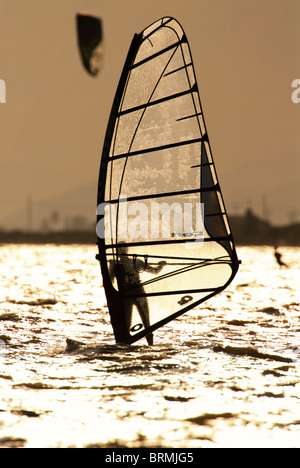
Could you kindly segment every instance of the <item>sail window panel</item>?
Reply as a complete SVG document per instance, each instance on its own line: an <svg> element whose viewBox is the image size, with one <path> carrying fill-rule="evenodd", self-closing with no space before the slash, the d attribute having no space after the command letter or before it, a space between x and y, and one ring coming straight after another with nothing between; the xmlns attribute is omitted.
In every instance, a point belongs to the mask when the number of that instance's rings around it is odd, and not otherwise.
<svg viewBox="0 0 300 468"><path fill-rule="evenodd" d="M117 199L119 191L128 197L137 195L142 196L161 194L168 190L168 192L186 190L200 187L200 171L191 166L199 164L200 143L175 148L152 152L140 155L130 156L126 159L126 166L121 186L121 177L124 167L124 158L113 161L114 174L119 176L113 181L112 194L112 199Z"/></svg>
<svg viewBox="0 0 300 468"><path fill-rule="evenodd" d="M132 151L138 151L146 148L157 147L164 145L190 140L200 137L199 127L197 119L178 120L180 117L190 115L194 110L192 106L192 101L191 94L164 102L158 104L148 108L147 109L141 121L132 146Z"/></svg>
<svg viewBox="0 0 300 468"><path fill-rule="evenodd" d="M142 32L143 38L152 40L150 39L156 34L162 31L165 35L168 31L168 33L173 35L173 37L182 37L184 33L182 28L180 25L174 18L170 17L164 17L149 26Z"/></svg>
<svg viewBox="0 0 300 468"><path fill-rule="evenodd" d="M147 300L149 305L150 317L150 325L154 325L170 315L178 313L188 305L201 301L208 297L220 287L226 284L232 273L230 265L225 263L221 264L217 264L206 267L204 271L200 269L184 273L181 277L172 275L168 278L162 279L160 283L160 289L161 295L150 296L152 292L157 293L156 284L149 284L136 289L136 294L147 294ZM142 323L138 314L133 314L131 321L130 328L133 333L137 327L134 326L138 323ZM199 284L201 284L201 289L209 289L206 291L196 291L200 289ZM180 290L180 294L175 292Z"/></svg>
<svg viewBox="0 0 300 468"><path fill-rule="evenodd" d="M163 76L152 97L151 100L152 101L159 99L179 93L187 91L191 89L195 83L195 81L191 82L191 85L189 82L186 75L186 70L182 69L175 72L177 75L176 80L173 74Z"/></svg>
<svg viewBox="0 0 300 468"><path fill-rule="evenodd" d="M122 185L122 178L126 163L126 158L122 158L113 161L112 164L108 166L108 170L106 182L105 193L105 200L110 201L113 199L118 199L120 194L120 190Z"/></svg>
<svg viewBox="0 0 300 468"><path fill-rule="evenodd" d="M144 254L139 256L135 254L136 255L128 255L127 260L131 266L138 274L134 275L128 279L124 292L125 296L136 296L148 293L155 295L157 292L157 283L168 279L170 283L166 283L166 289L161 289L158 294L172 293L172 278L178 282L178 275L187 272L196 272L198 268L201 268L201 262L193 260L183 259L168 259L159 273L154 275L152 274L153 270L159 267L160 262L156 258L146 257ZM199 290L199 284L193 289L195 290ZM143 292L141 289L143 287Z"/></svg>
<svg viewBox="0 0 300 468"><path fill-rule="evenodd" d="M111 145L110 150L110 156L128 153L130 150L135 134L136 129L139 124L143 111L139 110L131 114L125 114L118 118L115 127L114 134Z"/></svg>
<svg viewBox="0 0 300 468"><path fill-rule="evenodd" d="M180 69L184 69L186 73L187 79L192 85L196 81L192 63L192 61L188 46L183 42L181 42L176 49L165 72L165 75L169 75L176 74ZM177 75L173 78L177 80Z"/></svg>
<svg viewBox="0 0 300 468"><path fill-rule="evenodd" d="M144 60L150 56L154 54L159 50L158 47L154 48L153 45L149 39L146 39L142 44L137 53L134 63L136 64Z"/></svg>
<svg viewBox="0 0 300 468"><path fill-rule="evenodd" d="M152 101L153 100L166 96L190 89L194 86L196 80L193 72L191 77L188 73L188 69L192 70L191 63L184 61L182 54L181 48L178 46L174 51L164 70L164 73L153 95Z"/></svg>
<svg viewBox="0 0 300 468"><path fill-rule="evenodd" d="M151 36L159 30L160 30L163 25L163 19L152 24L142 31L142 33L143 41L148 40L149 40ZM138 51L139 53L141 49L141 46Z"/></svg>
<svg viewBox="0 0 300 468"><path fill-rule="evenodd" d="M184 297L181 293L173 296L159 296L151 297L147 298L148 302L148 306L150 311L150 324L154 325L169 317L178 313L182 307L178 303L184 301ZM133 311L130 323L129 330L131 336L135 335L139 332L144 330L144 327L142 323L141 318L137 310L134 306ZM208 293L200 293L194 294L193 299L189 304L199 302L203 300L207 297Z"/></svg>
<svg viewBox="0 0 300 468"><path fill-rule="evenodd" d="M168 315L178 312L188 303L201 300L209 295L218 288L223 286L228 280L231 274L231 268L228 263L229 259L227 252L219 243L213 242L209 244L203 243L196 249L188 249L185 244L164 246L157 244L149 246L126 248L126 255L120 250L108 249L107 254L109 269L114 289L119 289L115 278L118 265L117 255L122 259L122 265L128 264L128 272L130 272L123 286L125 297L147 296L150 305L155 303L168 304L166 311ZM163 319L163 311L154 307L150 307L151 317L151 325ZM161 271L157 276L146 271L146 266L156 268L162 259L166 262Z"/></svg>
<svg viewBox="0 0 300 468"><path fill-rule="evenodd" d="M204 243L196 249L190 250L185 244L175 245L164 245L154 244L150 246L128 247L128 259L135 257L143 263L147 257L147 264L155 268L162 259L167 262L158 275L153 275L140 268L138 279L135 284L127 285L126 291L124 291L125 297L143 296L147 295L147 300L149 304L151 326L169 315L176 313L188 305L201 301L220 288L226 284L232 273L227 251L217 242ZM130 329L134 328L136 323L140 323L139 316L133 315ZM208 291L201 292L204 288Z"/></svg>
<svg viewBox="0 0 300 468"><path fill-rule="evenodd" d="M215 259L229 260L228 253L220 243L216 242L205 242L197 244L191 249L189 243L184 243L176 244L172 243L168 244L160 244L159 242L150 244L132 245L126 243L128 256L136 256L141 259L147 257L149 265L162 260L166 261L168 265L176 262L183 266L186 262L191 263L196 263L217 260ZM165 271L163 269L161 273Z"/></svg>
<svg viewBox="0 0 300 468"><path fill-rule="evenodd" d="M179 30L175 31L171 28L171 24L176 24L172 21L168 23L168 27L157 29L157 25L152 31L149 27L144 34L144 39L139 49L135 59L135 63L138 63L146 59L163 50L169 46L178 42L183 36L183 32L181 28Z"/></svg>
<svg viewBox="0 0 300 468"><path fill-rule="evenodd" d="M192 88L195 83L195 80L189 83L185 69L181 69L171 74L165 74L162 78L153 95L151 100L154 101L154 100L163 98L170 95L178 93L183 92ZM177 73L175 78L174 73ZM169 68L166 69L168 72Z"/></svg>
<svg viewBox="0 0 300 468"><path fill-rule="evenodd" d="M128 157L126 161L126 170L123 177L122 184L119 188L119 192L121 191L124 196L128 197L132 197L136 195L146 195L153 194L153 190L156 186L156 181L160 181L160 174L163 174L162 170L159 166L156 168L152 166L152 162L147 161L147 158L140 156L134 157ZM159 162L156 157L155 156L156 162ZM112 197L115 199L118 197Z"/></svg>
<svg viewBox="0 0 300 468"><path fill-rule="evenodd" d="M192 291L196 292L202 289L213 289L222 286L221 281L227 282L228 272L223 273L229 259L224 248L216 243L209 244L203 243L190 250L185 243L178 246L153 244L152 246L132 247L124 248L122 243L118 249L109 248L107 252L108 266L114 288L119 289L115 278L119 261L126 268L123 287L125 297L130 297L148 295L173 295L178 291L182 291L181 296L187 291ZM163 259L165 264L158 274L149 273L146 269L155 269ZM216 276L216 268L219 268ZM158 282L161 287L157 288ZM205 275L206 270L209 274Z"/></svg>
<svg viewBox="0 0 300 468"><path fill-rule="evenodd" d="M153 100L167 96L171 94L189 89L195 84L195 77L192 69L190 60L184 60L181 48L178 44L174 49L168 50L163 54L153 58L152 60L143 63L138 67L132 69L130 73L130 78L126 89L126 93L123 99L122 111L133 108L144 103L146 104L149 100ZM186 69L190 68L189 73Z"/></svg>
<svg viewBox="0 0 300 468"><path fill-rule="evenodd" d="M142 44L135 59L135 63L138 63L152 56L174 44L176 44L180 39L174 33L171 29L167 28L163 28L156 31L144 39Z"/></svg>
<svg viewBox="0 0 300 468"><path fill-rule="evenodd" d="M147 102L183 91L187 90L193 87L195 83L195 78L194 74L190 72L191 76L188 75L187 70L186 64L183 60L181 50L178 47L173 50L169 51L162 55L154 58L150 61L144 63L131 71L125 94L123 98L122 111L128 110L147 103Z"/></svg>
<svg viewBox="0 0 300 468"><path fill-rule="evenodd" d="M171 18L170 22L168 21L170 18L166 19L166 22L164 26L163 30L165 33L167 29L170 29L172 32L174 37L177 38L182 38L184 34L183 30L179 23L175 20Z"/></svg>
<svg viewBox="0 0 300 468"><path fill-rule="evenodd" d="M173 50L169 50L164 54L144 63L138 67L131 70L124 97L121 110L123 111L129 109L145 104L150 100L153 92L159 82L163 71L174 52Z"/></svg>
<svg viewBox="0 0 300 468"><path fill-rule="evenodd" d="M162 30L162 28L166 26L169 23L174 22L173 18L169 17L162 17L162 18L149 25L149 26L142 31L142 34L143 38L147 38L158 31L158 30Z"/></svg>
<svg viewBox="0 0 300 468"><path fill-rule="evenodd" d="M214 290L225 285L231 275L232 271L230 265L226 262L217 261L205 264L205 267L200 265L198 267L194 265L193 266L175 270L171 267L169 268L167 263L163 268L160 274L154 276L146 272L142 272L139 274L141 282L130 289L125 291L125 295L137 295L146 293L149 296L158 292L156 282L159 281L159 293L164 294L179 291L185 292L192 291L196 291L204 289L209 289ZM140 290L141 286L143 287L144 291Z"/></svg>

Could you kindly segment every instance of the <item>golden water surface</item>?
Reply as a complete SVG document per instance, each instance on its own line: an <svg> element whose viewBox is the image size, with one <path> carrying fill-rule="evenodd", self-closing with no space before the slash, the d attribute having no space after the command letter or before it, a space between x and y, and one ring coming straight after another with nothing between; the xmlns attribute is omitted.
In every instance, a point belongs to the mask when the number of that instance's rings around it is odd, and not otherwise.
<svg viewBox="0 0 300 468"><path fill-rule="evenodd" d="M98 264L95 260L96 246L4 245L0 249L0 447L276 447L300 447L300 248L283 247L281 251L290 268L281 269L276 265L271 247L240 247L237 254L243 263L235 279L225 291L155 332L154 347L148 347L145 340L130 346L117 346L114 341ZM83 343L77 350L66 351L66 339L78 340Z"/></svg>

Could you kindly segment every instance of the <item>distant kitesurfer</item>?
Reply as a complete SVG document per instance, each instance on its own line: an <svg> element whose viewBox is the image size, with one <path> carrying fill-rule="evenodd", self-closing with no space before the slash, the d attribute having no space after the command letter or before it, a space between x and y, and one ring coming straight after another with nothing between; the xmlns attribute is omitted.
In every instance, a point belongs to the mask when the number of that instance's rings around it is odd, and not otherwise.
<svg viewBox="0 0 300 468"><path fill-rule="evenodd" d="M148 272L154 274L158 274L167 263L164 261L160 261L157 267L149 266L147 260L147 256L144 257L144 260L138 259L136 255L128 255L127 246L122 245L118 249L118 262L110 262L110 266L109 271L111 278L116 277L119 285L119 288L125 290L132 288L133 295L139 295L139 297L127 297L124 302L125 306L125 315L128 329L130 329L132 316L133 306L136 306L144 326L146 328L150 326L150 322L148 302L145 291L142 285L138 285L141 281L140 276L140 272ZM151 333L145 336L149 345L153 345L153 334Z"/></svg>
<svg viewBox="0 0 300 468"><path fill-rule="evenodd" d="M76 15L78 44L81 58L84 67L91 76L96 76L99 72L103 65L103 57L104 53L103 40L103 31L101 18L91 15L83 13L79 13Z"/></svg>
<svg viewBox="0 0 300 468"><path fill-rule="evenodd" d="M279 247L275 246L274 249L274 255L277 262L280 267L288 267L288 265L281 260L282 254L276 249Z"/></svg>

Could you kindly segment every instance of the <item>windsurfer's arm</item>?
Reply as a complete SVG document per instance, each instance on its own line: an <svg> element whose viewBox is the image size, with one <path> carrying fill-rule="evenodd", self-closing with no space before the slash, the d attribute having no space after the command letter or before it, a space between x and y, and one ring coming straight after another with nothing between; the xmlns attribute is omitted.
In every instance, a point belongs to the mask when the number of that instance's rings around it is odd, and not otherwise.
<svg viewBox="0 0 300 468"><path fill-rule="evenodd" d="M166 261L160 261L157 267L153 267L149 265L147 267L145 271L155 274L159 273L162 269L167 263Z"/></svg>

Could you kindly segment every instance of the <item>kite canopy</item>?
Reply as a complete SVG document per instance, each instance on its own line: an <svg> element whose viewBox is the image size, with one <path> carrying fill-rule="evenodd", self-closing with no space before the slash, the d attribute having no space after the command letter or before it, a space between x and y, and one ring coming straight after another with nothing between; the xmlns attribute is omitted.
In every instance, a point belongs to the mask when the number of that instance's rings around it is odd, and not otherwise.
<svg viewBox="0 0 300 468"><path fill-rule="evenodd" d="M164 17L134 37L121 76L110 115L103 150L99 176L98 197L98 219L97 228L99 252L104 287L112 324L117 342L132 343L145 336L151 344L153 331L226 288L238 271L238 261L215 167L203 115L190 49L182 27L174 18Z"/></svg>
<svg viewBox="0 0 300 468"><path fill-rule="evenodd" d="M102 67L103 63L103 37L102 22L100 18L91 15L80 13L76 15L77 27L77 33L78 45L83 65L89 74L93 76L97 75Z"/></svg>

